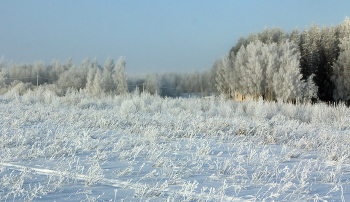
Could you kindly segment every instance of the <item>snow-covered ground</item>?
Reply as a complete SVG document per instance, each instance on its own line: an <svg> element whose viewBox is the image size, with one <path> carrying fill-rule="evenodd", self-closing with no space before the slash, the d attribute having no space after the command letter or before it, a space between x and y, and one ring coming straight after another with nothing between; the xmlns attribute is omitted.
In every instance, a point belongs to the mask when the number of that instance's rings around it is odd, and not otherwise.
<svg viewBox="0 0 350 202"><path fill-rule="evenodd" d="M350 109L343 105L335 107L323 104L309 105L298 105L249 101L241 102L228 101L222 98L212 99L188 98L162 98L145 94L140 95L136 93L121 97L90 98L86 92L70 92L64 97L58 97L49 91L41 89L20 96L13 91L0 97L0 201L189 201L350 201Z"/></svg>

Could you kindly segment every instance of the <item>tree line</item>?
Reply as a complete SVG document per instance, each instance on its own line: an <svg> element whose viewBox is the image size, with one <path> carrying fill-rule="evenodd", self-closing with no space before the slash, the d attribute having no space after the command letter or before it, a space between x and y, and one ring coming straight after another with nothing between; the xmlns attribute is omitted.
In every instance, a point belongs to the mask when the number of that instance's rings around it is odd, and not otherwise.
<svg viewBox="0 0 350 202"><path fill-rule="evenodd" d="M122 56L115 64L112 58L107 59L103 67L98 64L96 60L90 61L87 57L77 68L72 62L72 58L63 63L56 61L52 61L51 65L45 65L44 62L39 61L32 64L18 64L11 62L8 65L3 62L0 63L0 94L3 94L12 89L15 88L21 93L40 85L45 85L59 95L64 95L68 89L77 89L75 90L86 89L92 96L96 96L98 97L105 94L122 94L126 93L128 89L125 68L125 60Z"/></svg>
<svg viewBox="0 0 350 202"><path fill-rule="evenodd" d="M92 61L88 58L82 61L79 66L75 66L70 59L62 63L56 60L52 61L50 65L46 65L41 60L32 64L18 64L11 62L7 64L4 61L0 62L0 94L3 94L12 89L17 90L22 95L30 89L34 90L38 86L45 86L56 93L57 95L64 96L67 91L71 89L78 90L87 90L91 96L98 97L105 95L119 95L134 91L145 92L162 96L176 97L186 94L196 94L209 95L216 92L215 84L208 82L212 75L208 71L188 73L178 73L174 72L158 74L158 73L147 74L139 76L128 77L125 69L126 63L125 58L122 57L115 63L112 58L108 58L103 66L99 65L96 59Z"/></svg>
<svg viewBox="0 0 350 202"><path fill-rule="evenodd" d="M347 16L344 21L337 26L325 26L320 29L319 25L312 24L310 29L306 28L301 32L296 28L289 34L279 28L265 29L259 33L252 33L245 39L242 35L236 45L232 47L228 54L215 62L211 71L215 80L215 84L219 93L232 97L237 93L251 97L262 97L267 100L274 100L281 99L285 101L307 100L312 101L318 100L325 101L350 101L350 22Z"/></svg>

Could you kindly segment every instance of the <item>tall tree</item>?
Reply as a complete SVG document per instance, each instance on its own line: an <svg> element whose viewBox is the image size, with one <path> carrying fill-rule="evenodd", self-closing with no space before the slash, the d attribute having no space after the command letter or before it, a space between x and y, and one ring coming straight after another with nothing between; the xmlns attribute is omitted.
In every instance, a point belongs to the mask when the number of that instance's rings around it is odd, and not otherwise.
<svg viewBox="0 0 350 202"><path fill-rule="evenodd" d="M284 32L281 28L277 27L278 28L273 27L270 31L269 33L270 35L270 42L273 42L278 44L278 45L282 43L284 40L288 38L288 34L284 33Z"/></svg>
<svg viewBox="0 0 350 202"><path fill-rule="evenodd" d="M269 33L270 31L266 26L263 31L264 32L258 33L259 40L263 43L266 44L270 44L271 42L270 34Z"/></svg>
<svg viewBox="0 0 350 202"><path fill-rule="evenodd" d="M279 48L276 43L273 43L268 46L269 50L268 51L268 60L266 70L266 78L265 95L265 99L270 100L274 100L276 99L276 95L275 95L273 82L274 74L279 71L280 63L279 58L281 53L279 50Z"/></svg>
<svg viewBox="0 0 350 202"><path fill-rule="evenodd" d="M312 24L310 28L309 34L310 36L310 44L311 44L315 42L318 49L320 47L321 31L318 25L314 24Z"/></svg>
<svg viewBox="0 0 350 202"><path fill-rule="evenodd" d="M232 86L237 82L232 77L232 73L233 73L231 61L234 60L234 53L232 53L232 59L230 59L228 55L227 55L223 57L214 64L215 72L215 85L220 93L222 93L228 96L228 97L232 97L234 93L232 93L235 89L236 88Z"/></svg>
<svg viewBox="0 0 350 202"><path fill-rule="evenodd" d="M297 27L293 29L290 35L289 40L293 42L293 43L298 45L300 41L300 36L298 28Z"/></svg>
<svg viewBox="0 0 350 202"><path fill-rule="evenodd" d="M97 69L96 73L94 77L93 86L93 91L92 95L98 97L100 97L104 95L105 94L104 90L102 77L100 69Z"/></svg>
<svg viewBox="0 0 350 202"><path fill-rule="evenodd" d="M112 58L108 57L106 61L103 69L102 78L102 82L106 93L110 93L114 91L115 87L115 84L113 79L112 76L113 75L115 71L115 67L114 62Z"/></svg>
<svg viewBox="0 0 350 202"><path fill-rule="evenodd" d="M247 66L248 60L248 54L246 49L243 45L240 50L237 53L234 63L234 75L237 75L237 81L234 82L238 83L237 87L237 91L242 94L246 96L249 92L249 88L248 83L245 82L248 80L242 80L244 79L244 75L246 71L243 69Z"/></svg>
<svg viewBox="0 0 350 202"><path fill-rule="evenodd" d="M337 61L333 64L333 74L331 78L335 85L334 93L333 95L335 100L342 100L349 101L350 99L350 37L347 37L340 40L341 43L339 45L340 50L340 54Z"/></svg>
<svg viewBox="0 0 350 202"><path fill-rule="evenodd" d="M297 49L297 46L293 43L287 41L282 43L279 47L281 54L279 58L279 63L280 65L278 71L274 75L273 82L274 86L274 90L276 94L276 97L282 99L283 101L287 101L300 100L303 98L303 92L302 92L304 85L302 80L302 76L300 72L299 66L300 62L300 54Z"/></svg>
<svg viewBox="0 0 350 202"><path fill-rule="evenodd" d="M344 21L338 26L339 28L339 38L340 40L349 36L350 36L350 22L349 17L346 17Z"/></svg>
<svg viewBox="0 0 350 202"><path fill-rule="evenodd" d="M126 93L128 92L127 79L125 68L125 63L126 65L125 59L124 57L120 57L118 60L118 61L115 68L115 73L113 74L113 78L114 82L117 86L117 93L121 95Z"/></svg>
<svg viewBox="0 0 350 202"><path fill-rule="evenodd" d="M242 46L245 47L246 47L246 46L248 43L247 39L245 39L243 35L241 35L236 45L232 47L229 53L229 55L230 59L232 55L236 55L239 50L240 50Z"/></svg>
<svg viewBox="0 0 350 202"><path fill-rule="evenodd" d="M299 47L301 55L300 61L300 65L302 76L303 74L303 79L306 80L310 75L314 73L314 72L311 66L311 42L309 32L306 26L304 30L301 34Z"/></svg>
<svg viewBox="0 0 350 202"><path fill-rule="evenodd" d="M332 68L333 64L338 57L339 51L338 43L339 45L338 39L336 35L336 27L332 26L329 29L328 26L324 26L321 31L321 35L319 53L319 67L315 73L315 82L318 87L318 95L320 100L325 101L333 101L333 97L334 85L331 79L332 73Z"/></svg>
<svg viewBox="0 0 350 202"><path fill-rule="evenodd" d="M268 52L267 45L257 40L257 41L253 42L248 45L246 49L248 57L247 60L248 60L245 66L242 66L241 73L242 71L242 76L241 81L248 87L247 91L247 95L254 97L264 96L266 83L266 71L268 60L267 54Z"/></svg>

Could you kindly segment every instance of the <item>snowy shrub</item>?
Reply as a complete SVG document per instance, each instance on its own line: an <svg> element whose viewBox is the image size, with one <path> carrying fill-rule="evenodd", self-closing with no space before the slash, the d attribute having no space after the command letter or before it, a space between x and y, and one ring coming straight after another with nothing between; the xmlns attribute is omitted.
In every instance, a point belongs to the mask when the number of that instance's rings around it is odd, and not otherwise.
<svg viewBox="0 0 350 202"><path fill-rule="evenodd" d="M130 115L128 114L135 113L137 111L136 106L135 106L133 101L131 100L127 100L125 101L121 104L120 111L122 115Z"/></svg>
<svg viewBox="0 0 350 202"><path fill-rule="evenodd" d="M16 91L20 94L18 95L23 95L29 90L33 88L33 85L30 83L23 83L19 81L15 80L12 84L13 87L11 87L13 91Z"/></svg>

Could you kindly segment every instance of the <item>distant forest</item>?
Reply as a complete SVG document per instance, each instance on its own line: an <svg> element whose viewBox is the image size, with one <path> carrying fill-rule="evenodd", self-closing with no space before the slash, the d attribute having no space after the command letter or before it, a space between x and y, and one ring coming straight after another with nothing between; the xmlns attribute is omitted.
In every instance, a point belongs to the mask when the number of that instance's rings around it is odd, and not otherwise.
<svg viewBox="0 0 350 202"><path fill-rule="evenodd" d="M0 60L0 94L4 94L10 90L15 90L22 94L37 87L49 88L57 94L62 96L71 89L78 90L86 90L93 96L99 97L103 95L119 95L133 91L146 92L163 96L177 97L186 94L195 94L205 96L215 94L223 94L230 98L234 98L238 94L255 99L260 97L271 101L282 100L286 102L345 101L350 102L350 22L347 16L344 21L337 26L325 26L321 28L313 23L309 30L307 27L300 33L296 27L290 34L279 28L265 28L262 32L249 34L247 38L241 36L236 45L232 47L228 54L215 61L211 71L187 73L151 73L143 76L133 77L127 77L125 69L126 61L121 56L116 63L109 57L102 67L96 60L85 59L79 66L75 66L70 59L63 63L54 60L49 66L39 61L32 64L16 64L12 62L6 63Z"/></svg>
<svg viewBox="0 0 350 202"><path fill-rule="evenodd" d="M164 73L160 74L154 73L141 76L128 77L125 70L126 62L122 56L116 63L110 58L107 59L103 66L99 65L96 59L92 61L88 58L82 61L79 66L75 66L70 59L63 63L56 61L52 61L51 65L46 65L41 61L30 64L16 64L12 62L6 64L4 61L0 62L0 94L4 94L10 90L14 90L22 94L26 93L29 89L33 90L37 87L44 87L54 91L57 95L64 96L68 90L85 90L95 97L99 97L107 95L118 95L134 91L145 92L162 96L176 97L178 96L195 94L205 96L217 92L214 82L208 82L215 79L210 77L210 73L206 71L200 73L196 72L190 73Z"/></svg>

